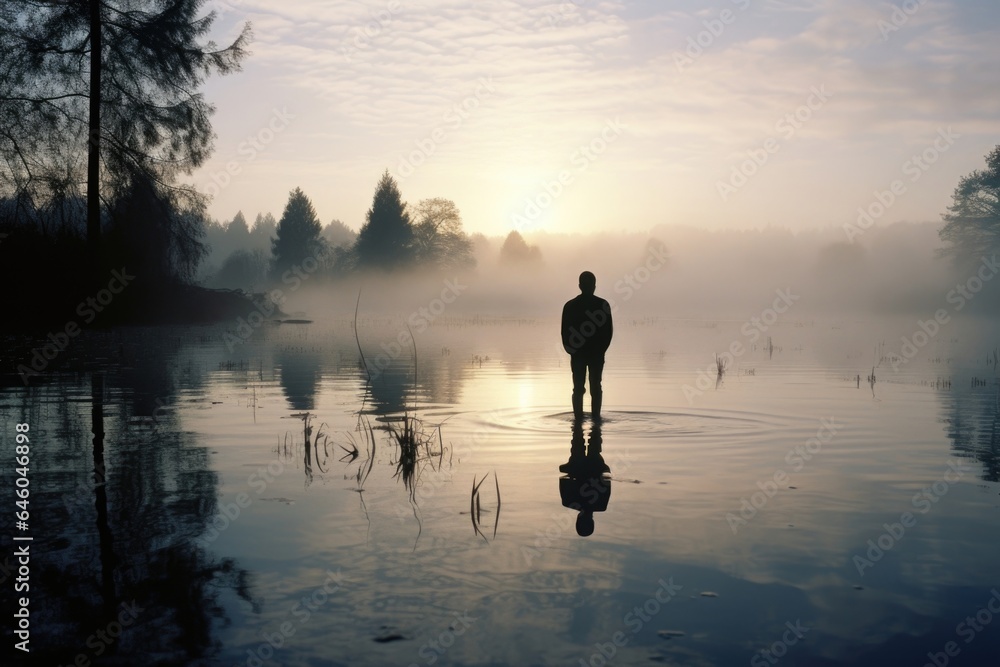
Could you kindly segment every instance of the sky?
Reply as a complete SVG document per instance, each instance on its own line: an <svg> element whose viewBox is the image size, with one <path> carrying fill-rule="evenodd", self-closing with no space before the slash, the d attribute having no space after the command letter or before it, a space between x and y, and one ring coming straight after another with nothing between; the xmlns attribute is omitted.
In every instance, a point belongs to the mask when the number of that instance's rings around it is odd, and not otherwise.
<svg viewBox="0 0 1000 667"><path fill-rule="evenodd" d="M1000 8L994 0L909 0L893 3L852 0L735 0L656 2L649 0L533 0L441 1L209 0L204 8L219 13L211 37L221 44L235 37L244 21L251 21L255 37L241 73L209 79L202 92L217 109L212 121L217 135L214 156L191 177L212 199L209 214L225 222L241 209L251 223L258 211L280 216L291 190L300 186L312 201L323 224L337 218L357 231L364 222L377 182L386 169L395 177L406 202L439 196L455 201L469 233L640 231L662 224L714 229L841 227L941 220L960 177L984 166L984 157L1000 140Z"/></svg>

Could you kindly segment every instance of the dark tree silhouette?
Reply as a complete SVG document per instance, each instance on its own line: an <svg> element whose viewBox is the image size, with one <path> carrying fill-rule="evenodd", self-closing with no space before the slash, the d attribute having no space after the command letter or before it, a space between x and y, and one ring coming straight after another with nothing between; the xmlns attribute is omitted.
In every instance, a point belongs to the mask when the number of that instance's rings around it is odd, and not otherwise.
<svg viewBox="0 0 1000 667"><path fill-rule="evenodd" d="M232 252L223 263L221 268L211 281L211 286L229 289L242 289L248 291L256 291L267 279L268 257L259 249L250 250L239 249Z"/></svg>
<svg viewBox="0 0 1000 667"><path fill-rule="evenodd" d="M359 232L355 246L355 254L360 267L375 267L389 270L411 264L413 257L412 241L413 237L413 230L405 204L402 199L396 182L386 170L379 182L375 192L371 209L367 212L366 221Z"/></svg>
<svg viewBox="0 0 1000 667"><path fill-rule="evenodd" d="M242 211L238 211L226 228L227 235L232 239L231 242L236 246L240 248L245 248L249 243L250 230Z"/></svg>
<svg viewBox="0 0 1000 667"><path fill-rule="evenodd" d="M940 231L940 238L950 245L941 252L961 261L977 260L983 255L995 253L1000 247L1000 144L986 156L986 170L976 170L961 178L953 194L953 202L947 214L943 215L945 225Z"/></svg>
<svg viewBox="0 0 1000 667"><path fill-rule="evenodd" d="M296 412L311 411L315 409L315 401L320 379L320 369L322 365L320 354L314 350L306 349L292 349L286 348L279 351L276 356L276 361L280 369L279 373L280 383L288 404L289 409Z"/></svg>
<svg viewBox="0 0 1000 667"><path fill-rule="evenodd" d="M209 255L199 271L200 276L209 286L235 288L263 282L256 277L259 269L258 260L263 256L265 279L268 270L277 223L271 214L258 214L252 227L246 225L246 219L242 212L238 212L231 222L225 224L211 219L206 226L206 242L209 246Z"/></svg>
<svg viewBox="0 0 1000 667"><path fill-rule="evenodd" d="M197 90L209 74L237 71L251 36L249 23L228 47L220 49L211 41L200 43L211 28L215 15L197 16L205 0L72 0L0 4L0 153L0 182L14 191L0 195L26 198L39 206L67 190L77 191L86 183L88 247L94 267L101 247L101 203L132 189L137 178L150 183L162 199L199 211L205 200L192 187L176 184L176 177L201 165L210 153L213 137L209 117L213 109Z"/></svg>
<svg viewBox="0 0 1000 667"><path fill-rule="evenodd" d="M198 211L182 210L171 196L171 192L160 189L148 174L137 173L130 184L112 203L110 214L110 229L108 237L109 257L120 258L128 264L142 270L146 284L175 280L187 281L193 278L199 262L208 251L202 240L206 224Z"/></svg>
<svg viewBox="0 0 1000 667"><path fill-rule="evenodd" d="M453 201L441 198L421 200L415 207L415 218L413 243L415 260L419 263L446 269L457 268L469 268L475 265L472 242L462 229L462 220L458 209Z"/></svg>
<svg viewBox="0 0 1000 667"><path fill-rule="evenodd" d="M338 219L334 219L322 229L322 235L331 248L349 248L353 246L357 238L357 233L350 228Z"/></svg>
<svg viewBox="0 0 1000 667"><path fill-rule="evenodd" d="M541 253L539 248L533 245L529 245L518 231L513 231L508 234L500 251L500 263L505 265L528 264L536 264L541 262Z"/></svg>
<svg viewBox="0 0 1000 667"><path fill-rule="evenodd" d="M210 274L215 272L229 253L226 231L226 227L218 221L210 218L206 222L204 229L204 242L207 246L208 254L205 262L199 267L199 272L204 275ZM268 254L270 250L268 246Z"/></svg>
<svg viewBox="0 0 1000 667"><path fill-rule="evenodd" d="M321 225L311 202L299 187L291 192L282 216L276 228L276 237L272 242L273 264L273 276L279 277L294 266L302 264L307 257L317 257L324 244L321 238Z"/></svg>
<svg viewBox="0 0 1000 667"><path fill-rule="evenodd" d="M250 247L254 249L261 249L270 254L273 239L276 233L277 222L270 212L266 214L258 214L250 231Z"/></svg>

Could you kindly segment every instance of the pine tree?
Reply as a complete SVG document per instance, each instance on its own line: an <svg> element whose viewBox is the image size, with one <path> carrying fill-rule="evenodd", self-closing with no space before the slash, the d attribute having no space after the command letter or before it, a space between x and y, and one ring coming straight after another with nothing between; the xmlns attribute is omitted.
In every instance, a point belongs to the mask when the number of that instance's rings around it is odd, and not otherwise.
<svg viewBox="0 0 1000 667"><path fill-rule="evenodd" d="M254 224L250 231L250 239L251 248L261 250L268 254L270 254L275 233L276 232L277 222L269 211L267 214L257 214Z"/></svg>
<svg viewBox="0 0 1000 667"><path fill-rule="evenodd" d="M205 199L190 187L177 184L176 177L201 165L210 153L213 135L209 118L213 108L198 91L207 74L238 71L251 35L249 23L232 44L220 50L213 41L199 42L210 30L215 14L197 16L205 0L70 0L0 4L0 185L42 205L62 187L86 182L88 247L95 263L101 247L101 202L129 196L137 187L152 188L157 199L174 208L203 209ZM187 257L200 254L201 249L163 248L164 252ZM190 238L190 234L180 234L172 239Z"/></svg>
<svg viewBox="0 0 1000 667"><path fill-rule="evenodd" d="M324 243L320 237L322 228L312 203L299 187L291 192L282 216L276 228L276 237L272 242L272 269L274 278L279 278L287 271L297 266L304 267L307 271L316 270L309 268L308 257L318 263Z"/></svg>
<svg viewBox="0 0 1000 667"><path fill-rule="evenodd" d="M411 264L413 259L413 229L406 206L402 199L396 182L386 169L376 189L372 206L367 213L366 220L359 233L355 245L355 253L360 267L375 267L388 270L399 268Z"/></svg>
<svg viewBox="0 0 1000 667"><path fill-rule="evenodd" d="M540 250L537 246L527 244L523 237L517 230L510 232L506 238L501 248L499 257L500 263L505 265L532 264L537 264L541 262L541 254Z"/></svg>

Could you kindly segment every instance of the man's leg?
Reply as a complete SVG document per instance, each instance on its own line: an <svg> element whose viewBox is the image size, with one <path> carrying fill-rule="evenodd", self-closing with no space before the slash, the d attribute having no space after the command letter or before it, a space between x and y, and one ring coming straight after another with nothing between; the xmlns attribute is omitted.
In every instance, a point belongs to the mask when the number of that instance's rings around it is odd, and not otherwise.
<svg viewBox="0 0 1000 667"><path fill-rule="evenodd" d="M603 356L597 359L590 360L588 364L589 372L590 391L592 403L592 418L596 420L600 419L601 414L603 393L602 388L602 379L604 360Z"/></svg>
<svg viewBox="0 0 1000 667"><path fill-rule="evenodd" d="M587 361L575 355L571 355L571 367L573 382L572 404L575 418L582 418L583 414L583 399L585 391L585 379L587 367Z"/></svg>

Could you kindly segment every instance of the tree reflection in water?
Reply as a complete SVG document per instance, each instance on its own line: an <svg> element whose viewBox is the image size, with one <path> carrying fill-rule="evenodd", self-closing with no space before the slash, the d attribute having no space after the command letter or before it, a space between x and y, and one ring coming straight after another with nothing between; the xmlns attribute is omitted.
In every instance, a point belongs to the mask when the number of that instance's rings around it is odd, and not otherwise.
<svg viewBox="0 0 1000 667"><path fill-rule="evenodd" d="M214 631L228 620L220 598L228 588L256 611L249 574L231 559L218 559L195 541L216 511L218 478L209 465L208 450L189 433L182 432L170 411L161 411L153 422L147 392L128 382L122 373L94 370L16 393L15 406L3 418L5 430L12 432L14 422L31 424L30 517L31 551L30 598L31 628L30 657L39 664L94 664L185 665L214 654L220 646ZM1 595L6 605L13 605L14 587L6 584ZM3 483L13 489L10 469L5 469ZM161 387L161 395L170 400L170 392ZM147 358L144 364L164 362Z"/></svg>

